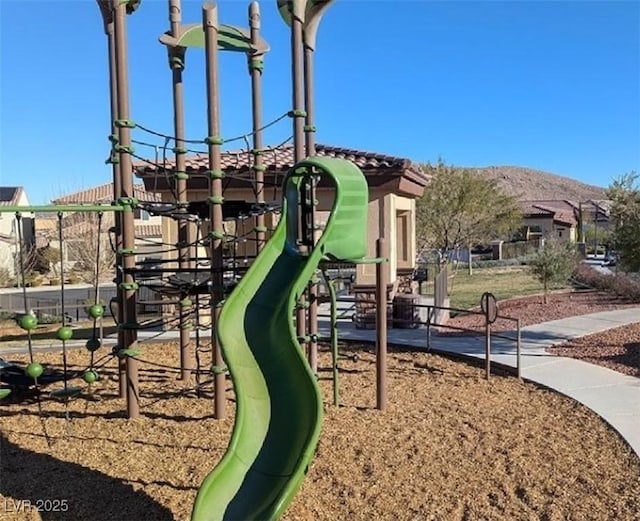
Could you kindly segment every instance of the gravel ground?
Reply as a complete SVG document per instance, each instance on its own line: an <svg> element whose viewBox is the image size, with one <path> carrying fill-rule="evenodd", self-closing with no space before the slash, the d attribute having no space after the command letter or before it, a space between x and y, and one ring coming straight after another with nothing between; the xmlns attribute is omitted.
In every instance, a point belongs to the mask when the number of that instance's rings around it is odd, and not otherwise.
<svg viewBox="0 0 640 521"><path fill-rule="evenodd" d="M304 484L285 517L285 521L388 520L637 520L640 513L640 462L615 432L586 408L552 392L501 374L485 382L481 368L432 354L392 351L389 358L389 408L383 412L375 410L375 361L372 353L361 347L359 362L342 361L341 383L342 408L333 407L328 354L320 353L320 382L325 398L326 414L319 448ZM141 364L142 418L130 422L123 417L123 402L117 398L116 362L110 359L92 393L102 399L92 399L84 385L83 395L65 404L45 398L40 413L34 400L10 401L0 404L0 510L4 504L3 520L22 521L34 520L59 521L187 520L199 484L223 454L232 428L233 394L229 383L227 420L213 420L210 390L199 398L186 392L168 369ZM169 367L178 363L176 345L146 345L141 357ZM20 499L66 512L15 511ZM71 365L86 365L89 355L85 351L69 352ZM60 354L39 354L41 362L60 365Z"/></svg>
<svg viewBox="0 0 640 521"><path fill-rule="evenodd" d="M561 356L576 358L591 363L603 366L616 371L640 378L640 322L622 327L613 329L600 333L572 340L562 344L547 349L548 352Z"/></svg>

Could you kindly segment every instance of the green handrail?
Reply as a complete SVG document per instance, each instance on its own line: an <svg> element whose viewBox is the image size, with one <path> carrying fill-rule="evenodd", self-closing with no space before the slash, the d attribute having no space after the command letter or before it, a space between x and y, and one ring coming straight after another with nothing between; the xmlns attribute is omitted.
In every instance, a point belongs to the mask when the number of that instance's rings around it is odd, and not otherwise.
<svg viewBox="0 0 640 521"><path fill-rule="evenodd" d="M40 212L44 213L71 212L98 212L103 211L107 212L114 211L112 212L129 210L131 207L128 205L103 205L89 204L85 205L79 204L74 205L38 205L32 206L20 205L0 206L0 213L31 213Z"/></svg>

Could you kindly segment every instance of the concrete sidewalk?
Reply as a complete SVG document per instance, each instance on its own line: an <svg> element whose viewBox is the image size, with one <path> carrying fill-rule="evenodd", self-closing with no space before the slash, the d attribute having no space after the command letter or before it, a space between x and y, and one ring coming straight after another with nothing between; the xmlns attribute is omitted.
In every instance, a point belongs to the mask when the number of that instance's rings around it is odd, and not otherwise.
<svg viewBox="0 0 640 521"><path fill-rule="evenodd" d="M640 322L640 307L628 309L603 312L558 320L521 328L521 374L524 379L543 385L567 396L587 406L614 428L628 443L640 458L640 378L625 375L606 368L570 358L555 356L546 352L546 348L565 341L633 323ZM485 336L468 337L442 336L431 333L431 350L485 360ZM491 361L513 368L517 366L515 331L491 339ZM427 350L427 334L425 329L388 329L388 343ZM340 339L375 342L376 330L358 330L349 322L340 322L338 328ZM319 328L319 334L324 338L329 338L329 323L323 320Z"/></svg>

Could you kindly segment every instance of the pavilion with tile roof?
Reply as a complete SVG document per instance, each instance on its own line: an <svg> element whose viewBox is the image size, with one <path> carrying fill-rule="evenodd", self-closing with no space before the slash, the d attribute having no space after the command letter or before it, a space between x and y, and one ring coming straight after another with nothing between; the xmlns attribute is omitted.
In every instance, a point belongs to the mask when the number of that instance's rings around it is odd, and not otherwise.
<svg viewBox="0 0 640 521"><path fill-rule="evenodd" d="M415 266L416 250L415 227L415 202L422 194L429 180L420 166L408 159L384 154L317 144L316 149L318 156L341 158L352 161L361 169L367 180L369 188L369 247L368 256L375 256L375 240L380 237L386 238L390 248L389 279L397 289L399 275L411 273ZM255 201L252 180L254 175L252 154L244 150L222 152L222 168L226 176L223 182L225 200ZM294 164L294 150L291 144L279 147L266 147L262 155L265 172L264 196L267 201L280 202L281 195L280 185L286 173ZM172 158L157 166L149 162L138 162L134 164L134 175L142 180L147 191L158 192L164 201L175 202L170 184L175 168L175 163ZM208 154L194 154L186 156L188 201L206 201L208 194ZM322 227L327 218L332 202L331 187L320 182L317 193L319 202L316 225ZM363 287L375 284L375 265L357 265L356 284ZM163 241L169 243L177 242L177 224L168 219L163 222ZM240 245L237 255L254 255L255 244L250 241ZM267 225L271 228L275 227L277 216L272 214L266 216Z"/></svg>

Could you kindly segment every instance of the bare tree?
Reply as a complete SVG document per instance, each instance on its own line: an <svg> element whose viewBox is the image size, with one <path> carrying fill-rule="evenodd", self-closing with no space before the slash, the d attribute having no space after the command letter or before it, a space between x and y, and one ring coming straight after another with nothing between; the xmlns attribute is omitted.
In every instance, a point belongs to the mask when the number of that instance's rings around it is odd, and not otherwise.
<svg viewBox="0 0 640 521"><path fill-rule="evenodd" d="M34 278L37 278L40 274L35 271L39 264L39 259L38 252L35 245L27 245L23 244L22 247L16 246L16 251L14 255L14 261L16 276L16 280L20 287L33 282Z"/></svg>
<svg viewBox="0 0 640 521"><path fill-rule="evenodd" d="M82 212L71 215L67 224L63 228L64 237L63 246L66 250L66 260L73 262L73 270L86 282L91 283L95 281L97 269L99 281L112 278L116 257L109 236L108 230L113 224L113 216L109 214L99 215L95 213Z"/></svg>

